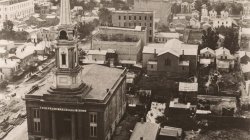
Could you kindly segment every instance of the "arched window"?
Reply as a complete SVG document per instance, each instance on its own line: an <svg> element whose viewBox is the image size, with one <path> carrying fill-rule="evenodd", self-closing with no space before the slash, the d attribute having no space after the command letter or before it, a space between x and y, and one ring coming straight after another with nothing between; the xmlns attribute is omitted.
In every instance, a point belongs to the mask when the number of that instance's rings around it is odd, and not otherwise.
<svg viewBox="0 0 250 140"><path fill-rule="evenodd" d="M59 39L62 39L67 40L68 39L67 32L63 30L61 31L60 32Z"/></svg>

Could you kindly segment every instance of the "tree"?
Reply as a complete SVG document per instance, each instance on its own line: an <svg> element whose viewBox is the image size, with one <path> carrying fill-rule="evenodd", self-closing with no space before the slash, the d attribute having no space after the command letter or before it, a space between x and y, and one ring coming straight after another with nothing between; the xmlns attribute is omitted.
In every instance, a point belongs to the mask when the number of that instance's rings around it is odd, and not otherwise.
<svg viewBox="0 0 250 140"><path fill-rule="evenodd" d="M237 51L239 50L238 37L239 35L237 29L231 28L225 28L224 35L225 35L224 46L225 48L229 49L232 54L233 54Z"/></svg>
<svg viewBox="0 0 250 140"><path fill-rule="evenodd" d="M225 3L217 3L215 6L215 11L216 11L219 16L220 14L220 12L226 8L226 7Z"/></svg>
<svg viewBox="0 0 250 140"><path fill-rule="evenodd" d="M214 50L215 50L217 46L217 42L219 38L218 34L219 33L214 31L210 28L212 27L208 28L207 30L203 30L202 41L202 48L208 47Z"/></svg>
<svg viewBox="0 0 250 140"><path fill-rule="evenodd" d="M203 3L199 0L196 0L195 3L195 5L194 6L197 11L201 12L202 4Z"/></svg>
<svg viewBox="0 0 250 140"><path fill-rule="evenodd" d="M231 7L232 13L234 15L240 15L243 10L243 8L242 4L238 3L233 3Z"/></svg>
<svg viewBox="0 0 250 140"><path fill-rule="evenodd" d="M112 23L111 16L111 11L109 11L109 10L105 8L101 8L100 10L99 8L99 14L98 12L99 19L101 24L106 24L104 25L111 24Z"/></svg>
<svg viewBox="0 0 250 140"><path fill-rule="evenodd" d="M3 30L9 32L13 31L13 27L14 25L12 21L8 20L4 22L3 25Z"/></svg>
<svg viewBox="0 0 250 140"><path fill-rule="evenodd" d="M8 84L8 82L6 81L2 81L4 82L0 82L0 89L4 89L7 88Z"/></svg>
<svg viewBox="0 0 250 140"><path fill-rule="evenodd" d="M177 14L181 12L181 5L176 3L175 2L171 8L171 10L173 14Z"/></svg>

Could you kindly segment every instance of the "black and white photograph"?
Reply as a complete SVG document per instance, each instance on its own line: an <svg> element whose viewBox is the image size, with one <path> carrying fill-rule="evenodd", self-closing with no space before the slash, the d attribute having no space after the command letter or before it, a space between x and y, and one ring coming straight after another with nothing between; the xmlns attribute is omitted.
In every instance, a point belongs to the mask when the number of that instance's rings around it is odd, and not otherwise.
<svg viewBox="0 0 250 140"><path fill-rule="evenodd" d="M0 0L0 140L250 140L250 0Z"/></svg>

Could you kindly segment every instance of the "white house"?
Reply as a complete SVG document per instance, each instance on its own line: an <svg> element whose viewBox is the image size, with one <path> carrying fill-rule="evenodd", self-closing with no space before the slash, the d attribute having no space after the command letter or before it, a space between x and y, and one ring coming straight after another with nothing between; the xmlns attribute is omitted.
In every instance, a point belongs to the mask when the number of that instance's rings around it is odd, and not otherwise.
<svg viewBox="0 0 250 140"><path fill-rule="evenodd" d="M220 48L216 49L218 50L215 50L216 57L216 61L217 69L220 70L224 71L228 71L233 68L234 68L234 63L235 57L232 55L231 54L229 50L223 47Z"/></svg>
<svg viewBox="0 0 250 140"><path fill-rule="evenodd" d="M19 70L19 64L16 60L10 59L0 59L0 73L4 74L4 78L6 79L10 79L12 78L14 73Z"/></svg>
<svg viewBox="0 0 250 140"><path fill-rule="evenodd" d="M200 60L200 64L210 64L215 62L215 60L216 56L215 51L210 48L207 47L200 50L200 58L199 56Z"/></svg>

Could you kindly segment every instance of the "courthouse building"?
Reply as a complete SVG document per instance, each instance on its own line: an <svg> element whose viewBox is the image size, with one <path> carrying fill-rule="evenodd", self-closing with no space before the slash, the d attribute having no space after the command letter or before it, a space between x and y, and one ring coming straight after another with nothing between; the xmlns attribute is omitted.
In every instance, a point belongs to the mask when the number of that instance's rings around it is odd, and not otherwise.
<svg viewBox="0 0 250 140"><path fill-rule="evenodd" d="M34 0L1 0L0 3L0 22L4 22L6 20L11 20L24 18L29 17L33 14L34 14Z"/></svg>
<svg viewBox="0 0 250 140"><path fill-rule="evenodd" d="M110 140L111 136L115 129L116 123L117 125L125 111L126 107L125 92L126 94L126 70L112 68L96 65L89 65L82 68L78 63L78 48L76 39L77 35L72 24L70 16L70 7L69 0L61 0L61 11L60 24L58 30L58 34L56 52L56 66L51 80L48 79L45 84L36 89L31 90L25 97L27 114L28 132L29 140L106 140Z"/></svg>

